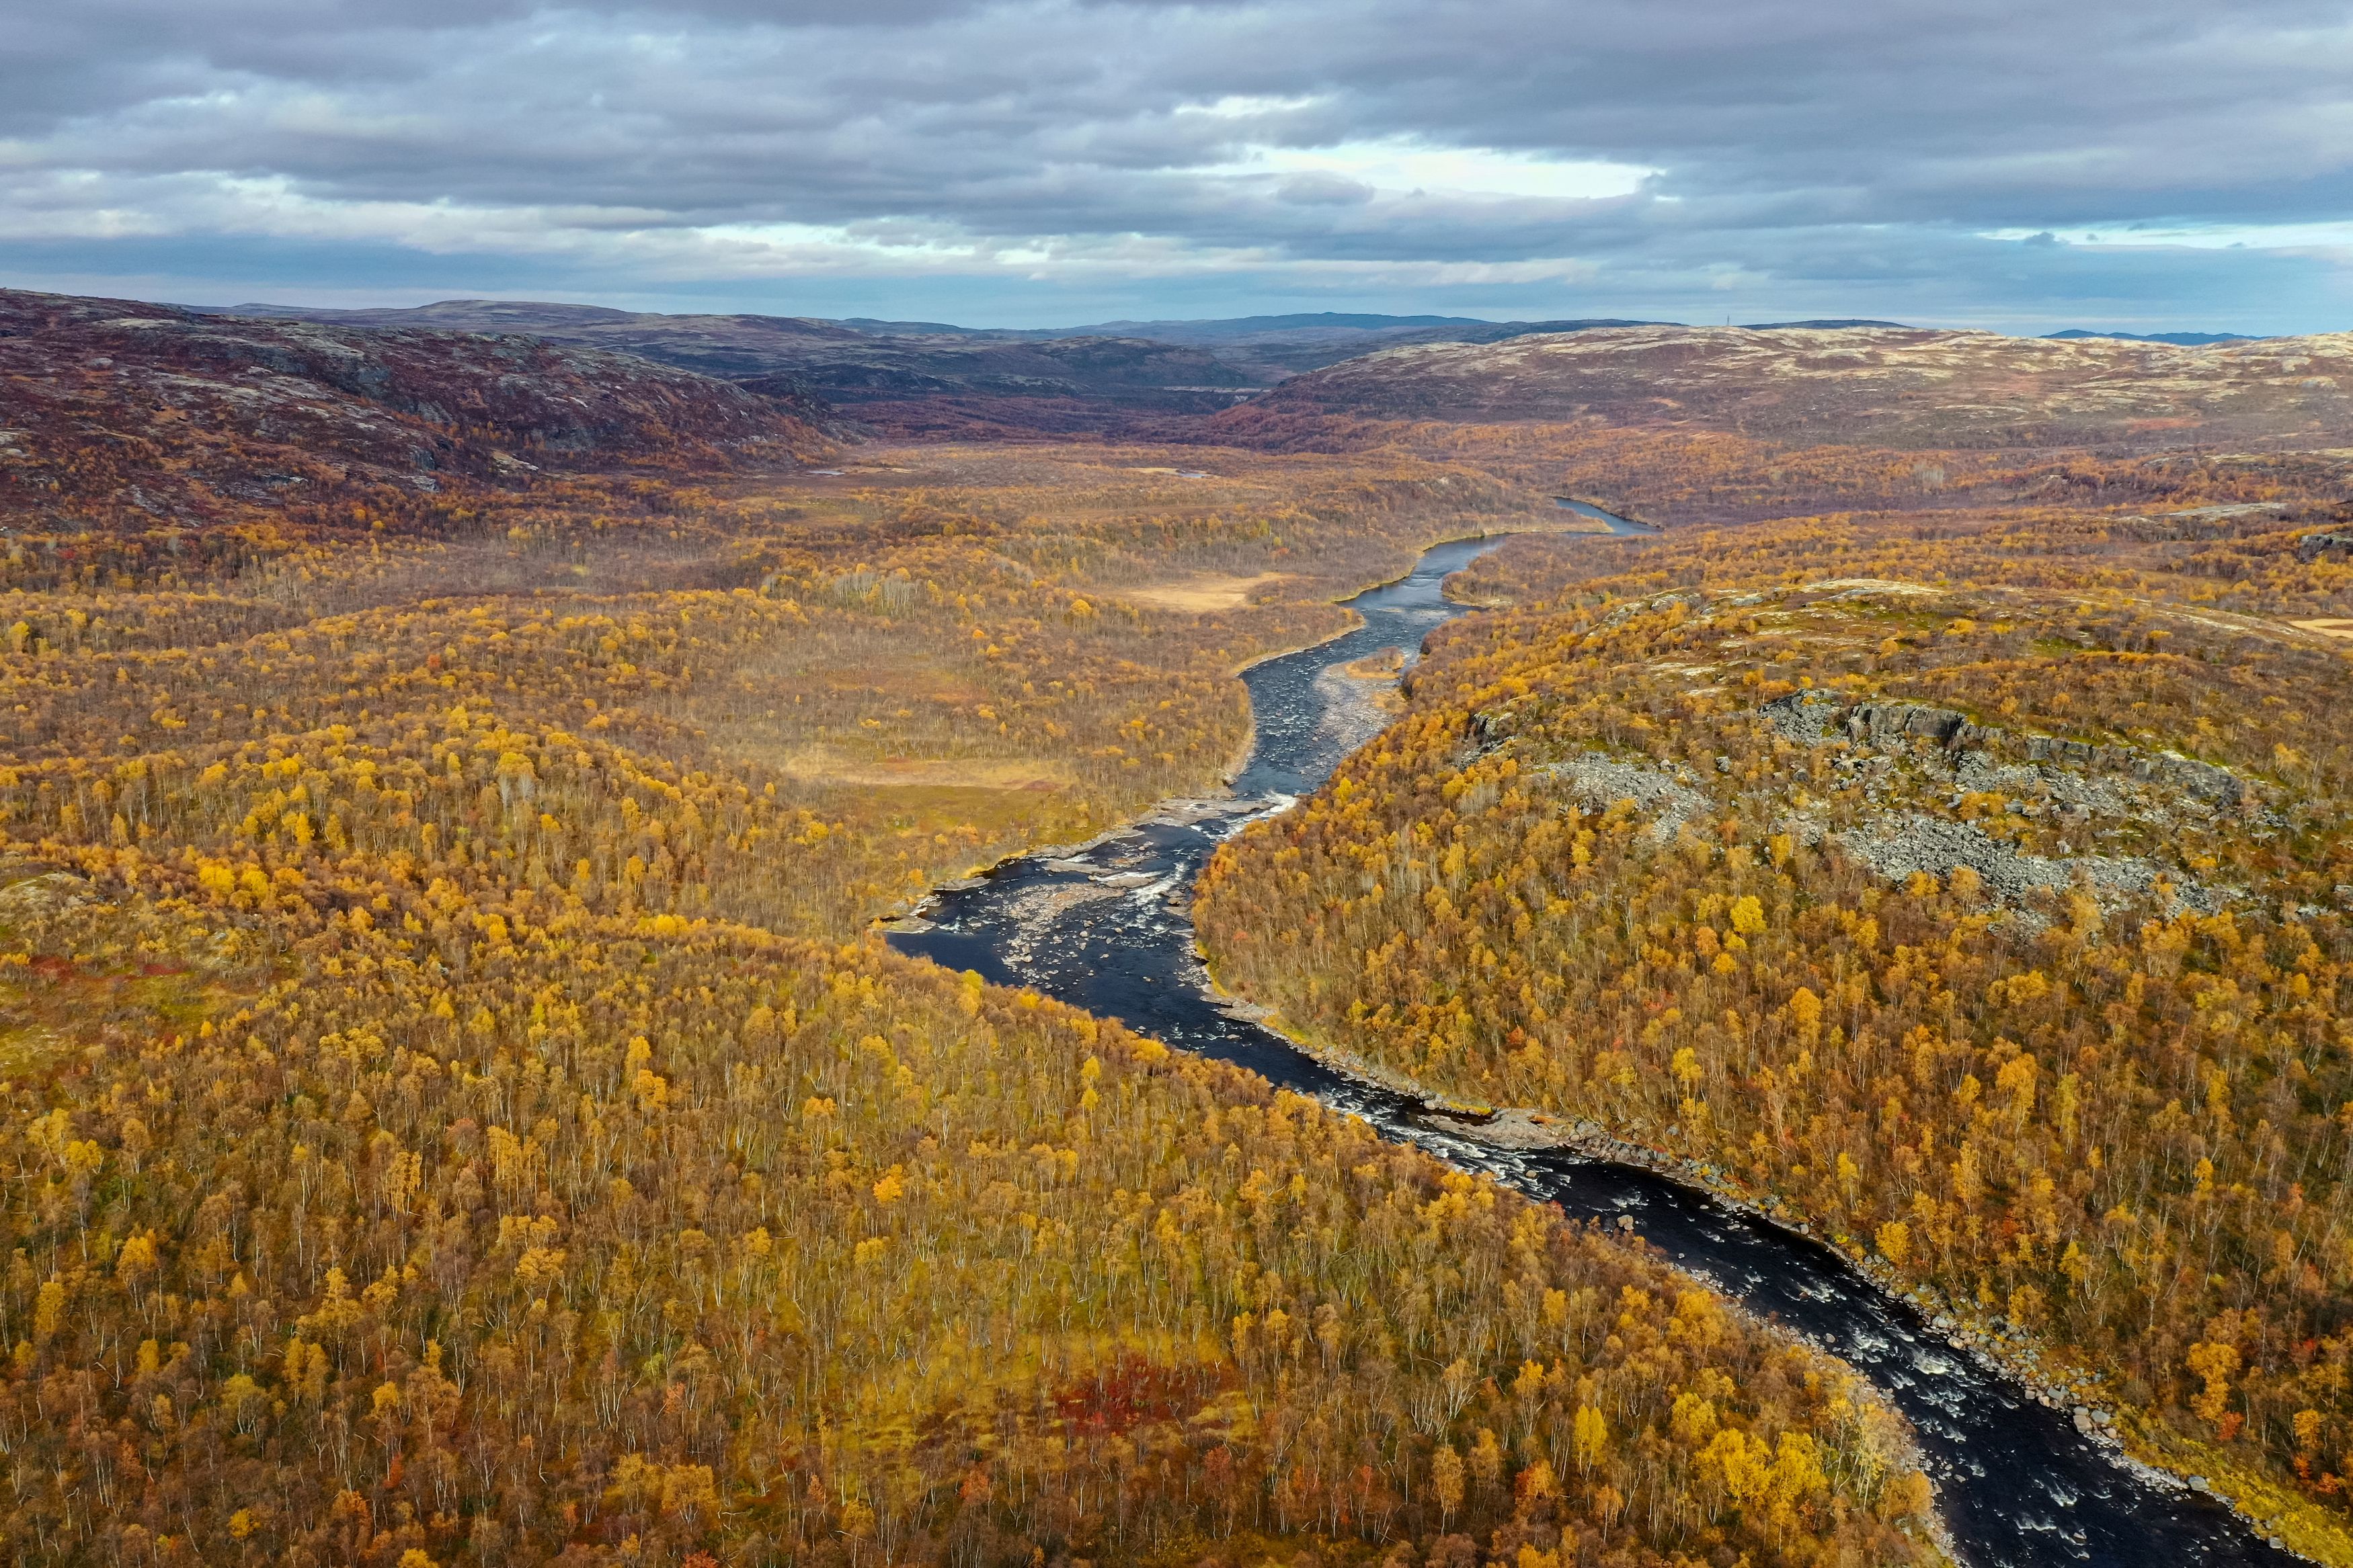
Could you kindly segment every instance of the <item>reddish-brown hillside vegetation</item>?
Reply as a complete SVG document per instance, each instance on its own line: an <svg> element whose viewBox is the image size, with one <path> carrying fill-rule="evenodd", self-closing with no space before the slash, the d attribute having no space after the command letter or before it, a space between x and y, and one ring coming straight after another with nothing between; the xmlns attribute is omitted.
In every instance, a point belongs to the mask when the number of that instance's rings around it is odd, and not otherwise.
<svg viewBox="0 0 2353 1568"><path fill-rule="evenodd" d="M0 290L0 515L51 527L108 522L200 523L385 489L406 496L437 493L453 480L517 482L542 469L698 468L786 464L826 448L824 437L765 397L719 380L622 354L515 337L427 331L367 331L309 323L206 317L164 306Z"/></svg>

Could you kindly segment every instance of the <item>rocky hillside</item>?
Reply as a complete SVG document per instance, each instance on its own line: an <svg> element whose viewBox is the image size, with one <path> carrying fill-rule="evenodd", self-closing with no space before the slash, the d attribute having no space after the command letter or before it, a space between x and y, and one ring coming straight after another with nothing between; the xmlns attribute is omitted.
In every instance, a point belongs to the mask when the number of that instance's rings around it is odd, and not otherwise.
<svg viewBox="0 0 2353 1568"><path fill-rule="evenodd" d="M1490 344L1429 343L1390 348L1297 377L1222 420L1239 436L1270 419L1325 416L1481 423L1590 419L1613 425L1715 429L1769 439L1930 447L2179 445L2188 441L2270 446L2341 445L2353 437L2353 333L2189 347L2109 339L2049 340L1889 327L1746 329L1652 326L1529 336Z"/></svg>
<svg viewBox="0 0 2353 1568"><path fill-rule="evenodd" d="M44 525L118 527L221 521L252 507L387 488L413 497L468 480L512 484L547 471L705 468L792 462L827 448L818 432L755 391L625 354L510 335L210 317L164 306L0 290L0 515Z"/></svg>

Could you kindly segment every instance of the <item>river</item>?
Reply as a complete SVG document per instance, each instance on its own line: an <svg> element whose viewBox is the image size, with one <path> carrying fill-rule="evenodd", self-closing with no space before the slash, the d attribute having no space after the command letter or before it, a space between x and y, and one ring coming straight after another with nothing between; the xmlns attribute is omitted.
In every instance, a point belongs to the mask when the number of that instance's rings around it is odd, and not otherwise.
<svg viewBox="0 0 2353 1568"><path fill-rule="evenodd" d="M2152 1479L1975 1355L1953 1345L1905 1301L1889 1297L1828 1247L1649 1170L1562 1152L1503 1150L1435 1124L1428 1103L1341 1075L1212 994L1189 917L1193 881L1216 846L1254 819L1289 808L1386 722L1370 682L1343 668L1393 647L1413 658L1430 630L1468 611L1443 598L1444 579L1503 541L1493 538L1445 542L1428 551L1409 575L1348 600L1364 625L1323 645L1259 663L1243 673L1253 703L1254 746L1229 796L1170 801L1078 851L1012 859L975 883L938 891L889 938L895 948L1009 985L1025 985L1183 1048L1243 1067L1464 1169L1482 1172L1567 1212L1630 1229L1706 1285L1846 1361L1912 1422L1953 1543L1974 1568L2090 1564L2131 1568L2289 1562L2214 1500ZM1577 501L1560 503L1628 535L1653 531Z"/></svg>

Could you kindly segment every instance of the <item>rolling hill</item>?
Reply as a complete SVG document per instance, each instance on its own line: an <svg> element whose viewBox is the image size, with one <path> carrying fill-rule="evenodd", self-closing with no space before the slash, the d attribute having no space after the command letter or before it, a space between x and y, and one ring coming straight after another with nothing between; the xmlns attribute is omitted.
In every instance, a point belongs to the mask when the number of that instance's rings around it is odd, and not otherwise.
<svg viewBox="0 0 2353 1568"><path fill-rule="evenodd" d="M55 526L86 519L197 522L231 518L244 510L374 489L431 496L452 479L516 481L537 472L792 465L829 447L815 427L750 389L642 358L529 337L413 328L364 330L310 321L221 319L153 304L0 290L0 514Z"/></svg>
<svg viewBox="0 0 2353 1568"><path fill-rule="evenodd" d="M1086 427L1091 420L1074 405L1130 413L1191 414L1223 408L1259 386L1252 377L1200 348L1092 330L1055 336L975 331L927 323L871 323L857 326L814 319L742 314L668 315L564 304L473 300L444 301L413 309L311 310L261 305L235 307L238 318L280 318L370 330L431 328L475 332L525 333L565 347L627 353L735 383L820 417L838 408L862 426L891 428L905 421L904 405L943 401L969 410L984 401L1022 410L1016 421L1051 429Z"/></svg>
<svg viewBox="0 0 2353 1568"><path fill-rule="evenodd" d="M1880 327L1695 328L1651 326L1522 337L1491 344L1429 343L1389 348L1292 379L1256 402L1245 417L1225 417L1235 432L1265 416L1325 416L1470 423L1588 420L1617 426L1687 426L1783 440L1867 442L1883 447L2000 447L2106 445L2159 447L2195 440L2329 446L2353 437L2353 333L2188 347L2111 339L2020 339L1982 332Z"/></svg>
<svg viewBox="0 0 2353 1568"><path fill-rule="evenodd" d="M894 432L971 434L976 425L1054 431L1104 430L1134 417L1211 414L1288 377L1388 347L1417 343L1494 342L1523 336L1651 324L1614 320L1493 321L1461 317L1318 312L1193 321L1122 321L1062 328L987 329L926 321L723 314L661 314L554 302L457 300L405 309L329 310L246 303L212 313L375 329L416 328L529 334L570 345L624 352L740 383L820 418L837 408L858 426Z"/></svg>

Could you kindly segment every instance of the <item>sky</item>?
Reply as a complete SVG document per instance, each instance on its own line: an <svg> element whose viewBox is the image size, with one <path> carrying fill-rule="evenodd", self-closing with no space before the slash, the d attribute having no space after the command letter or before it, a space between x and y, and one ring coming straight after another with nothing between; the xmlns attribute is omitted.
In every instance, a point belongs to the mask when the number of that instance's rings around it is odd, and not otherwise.
<svg viewBox="0 0 2353 1568"><path fill-rule="evenodd" d="M2283 333L2353 329L2353 6L2279 0L799 0L554 6L503 0L0 0L0 285L195 303L413 304L458 296L561 300L649 310L881 317L1017 327L1322 310L1703 321L1860 317L2027 332L2070 327Z"/></svg>

